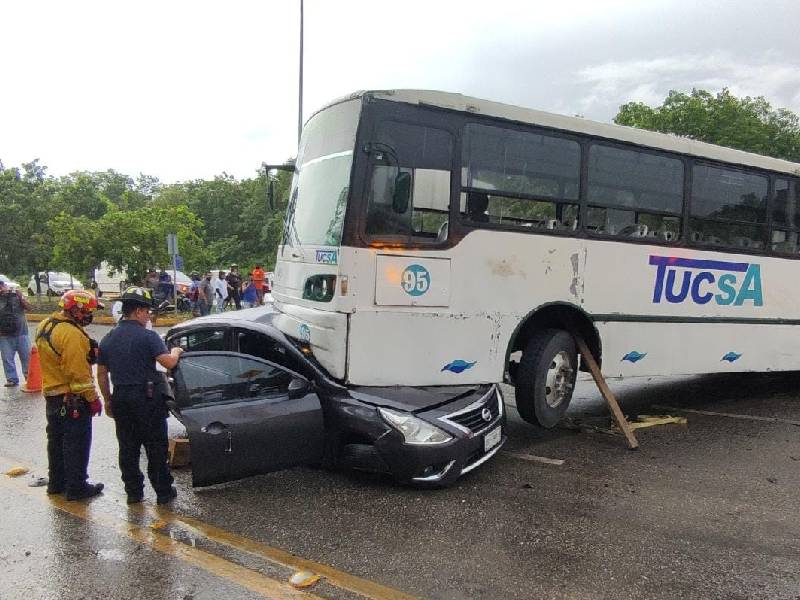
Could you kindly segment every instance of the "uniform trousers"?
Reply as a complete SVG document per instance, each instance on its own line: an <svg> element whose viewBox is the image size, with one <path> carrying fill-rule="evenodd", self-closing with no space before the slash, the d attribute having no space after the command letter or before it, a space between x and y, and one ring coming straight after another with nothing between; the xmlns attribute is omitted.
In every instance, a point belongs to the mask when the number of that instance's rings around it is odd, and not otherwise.
<svg viewBox="0 0 800 600"><path fill-rule="evenodd" d="M130 496L141 496L143 492L144 478L139 466L141 446L144 446L148 464L147 469L148 477L153 488L158 496L168 496L174 481L168 466L168 451L167 410L165 402L159 391L155 391L154 398L146 398L146 385L122 385L115 386L112 396L112 408L119 448L119 465L126 493Z"/></svg>
<svg viewBox="0 0 800 600"><path fill-rule="evenodd" d="M73 410L65 407L63 395L46 397L47 437L47 446L49 475L48 490L52 493L59 493L65 491L69 495L80 495L85 491L88 477L87 473L92 437L92 426L90 410L84 401L77 402L77 417L73 416Z"/></svg>

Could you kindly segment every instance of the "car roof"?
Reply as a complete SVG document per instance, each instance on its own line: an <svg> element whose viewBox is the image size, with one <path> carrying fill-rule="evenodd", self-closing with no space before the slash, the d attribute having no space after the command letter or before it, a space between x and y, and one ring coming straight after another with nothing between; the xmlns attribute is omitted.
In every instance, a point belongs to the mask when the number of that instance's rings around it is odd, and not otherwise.
<svg viewBox="0 0 800 600"><path fill-rule="evenodd" d="M263 306L196 318L177 325L168 330L165 336L167 340L182 333L217 325L222 325L228 327L240 327L264 334L280 342L292 352L292 356L303 366L307 373L311 373L318 382L323 383L332 388L342 389L340 385L331 379L315 362L298 350L291 340L271 323L274 312L271 307Z"/></svg>

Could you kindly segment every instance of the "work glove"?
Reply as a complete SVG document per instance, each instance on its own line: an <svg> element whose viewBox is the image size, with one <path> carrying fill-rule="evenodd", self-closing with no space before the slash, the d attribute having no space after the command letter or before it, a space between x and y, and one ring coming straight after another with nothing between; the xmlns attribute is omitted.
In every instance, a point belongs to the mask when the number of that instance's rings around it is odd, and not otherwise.
<svg viewBox="0 0 800 600"><path fill-rule="evenodd" d="M102 411L102 404L99 399L95 399L89 403L89 407L91 416L97 416L101 415Z"/></svg>

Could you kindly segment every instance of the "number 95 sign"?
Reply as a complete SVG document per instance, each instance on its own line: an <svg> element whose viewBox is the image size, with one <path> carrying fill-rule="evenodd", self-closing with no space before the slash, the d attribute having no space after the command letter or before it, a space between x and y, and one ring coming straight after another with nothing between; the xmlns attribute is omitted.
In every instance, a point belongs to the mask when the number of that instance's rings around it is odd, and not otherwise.
<svg viewBox="0 0 800 600"><path fill-rule="evenodd" d="M426 268L417 264L411 264L403 271L401 279L401 286L406 293L412 296L420 296L424 294L429 290L431 282L430 274Z"/></svg>

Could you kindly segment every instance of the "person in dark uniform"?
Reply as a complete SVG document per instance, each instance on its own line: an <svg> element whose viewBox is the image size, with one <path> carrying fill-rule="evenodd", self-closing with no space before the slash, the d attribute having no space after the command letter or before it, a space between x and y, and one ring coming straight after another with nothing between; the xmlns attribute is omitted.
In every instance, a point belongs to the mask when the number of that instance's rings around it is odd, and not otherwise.
<svg viewBox="0 0 800 600"><path fill-rule="evenodd" d="M229 299L232 299L235 304L236 310L241 310L241 292L242 278L239 272L238 264L230 264L230 270L225 279L226 279L228 286L228 295Z"/></svg>
<svg viewBox="0 0 800 600"><path fill-rule="evenodd" d="M122 321L101 340L97 377L107 415L114 418L119 449L119 465L129 505L143 501L144 478L139 466L140 448L144 446L148 464L148 478L157 495L157 504L166 504L177 496L167 461L168 448L166 399L168 390L165 376L156 369L156 361L168 370L175 367L183 350L179 347L168 351L164 342L157 333L146 328L152 307L151 290L139 287L129 287L122 293ZM110 392L109 375L114 391Z"/></svg>

